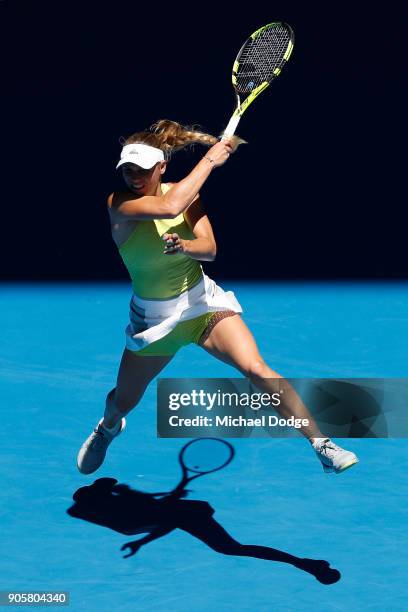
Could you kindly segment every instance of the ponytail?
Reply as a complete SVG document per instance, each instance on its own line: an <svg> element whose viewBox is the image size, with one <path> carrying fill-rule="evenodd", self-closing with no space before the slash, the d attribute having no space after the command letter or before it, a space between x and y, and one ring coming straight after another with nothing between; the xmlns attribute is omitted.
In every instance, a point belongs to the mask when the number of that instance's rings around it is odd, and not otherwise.
<svg viewBox="0 0 408 612"><path fill-rule="evenodd" d="M161 119L155 123L146 131L135 133L127 138L120 141L122 145L140 143L146 144L161 149L164 153L166 161L171 158L172 153L197 143L210 147L218 142L218 138L204 132L200 131L194 126L184 126L174 121L166 119ZM241 144L246 144L246 141L235 135L231 139L234 151Z"/></svg>

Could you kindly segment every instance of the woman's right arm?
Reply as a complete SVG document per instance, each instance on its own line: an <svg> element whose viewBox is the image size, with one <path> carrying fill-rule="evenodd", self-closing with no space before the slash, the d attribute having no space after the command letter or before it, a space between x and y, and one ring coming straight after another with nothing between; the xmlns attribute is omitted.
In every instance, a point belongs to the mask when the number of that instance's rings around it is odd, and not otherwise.
<svg viewBox="0 0 408 612"><path fill-rule="evenodd" d="M189 207L213 169L224 164L233 150L231 142L226 139L215 144L198 163L187 177L176 183L162 196L144 196L134 199L129 199L123 194L111 194L108 199L108 205L112 213L124 220L175 218Z"/></svg>

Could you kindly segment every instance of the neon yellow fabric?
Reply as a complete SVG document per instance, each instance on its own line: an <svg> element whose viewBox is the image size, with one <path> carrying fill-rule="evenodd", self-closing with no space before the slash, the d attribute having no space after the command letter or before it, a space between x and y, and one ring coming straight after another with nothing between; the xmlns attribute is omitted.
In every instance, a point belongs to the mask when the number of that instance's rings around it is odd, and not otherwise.
<svg viewBox="0 0 408 612"><path fill-rule="evenodd" d="M196 318L178 323L172 331L158 341L152 343L139 351L134 351L135 355L146 356L170 356L176 354L179 349L191 343L197 343L211 319L217 313L213 312L208 312Z"/></svg>
<svg viewBox="0 0 408 612"><path fill-rule="evenodd" d="M202 267L199 262L183 254L167 255L163 254L165 244L161 236L166 233L177 233L182 239L194 239L194 235L184 218L183 213L172 219L140 220L131 236L119 247L119 252L132 280L132 287L135 294L145 299L165 299L177 296L193 286L199 281L203 274ZM163 195L171 187L167 185L161 185Z"/></svg>

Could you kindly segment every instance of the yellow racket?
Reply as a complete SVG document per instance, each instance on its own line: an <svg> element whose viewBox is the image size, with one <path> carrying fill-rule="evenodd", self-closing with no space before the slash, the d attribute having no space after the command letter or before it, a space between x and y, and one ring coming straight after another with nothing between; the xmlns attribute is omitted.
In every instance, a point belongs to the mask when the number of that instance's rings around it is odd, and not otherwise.
<svg viewBox="0 0 408 612"><path fill-rule="evenodd" d="M242 115L259 94L267 88L270 84L281 72L292 52L294 44L294 34L290 26L283 22L274 22L261 27L249 37L241 48L233 65L232 80L237 99L237 106L221 137L226 138L232 136L235 132ZM242 101L241 96L246 94L248 96Z"/></svg>

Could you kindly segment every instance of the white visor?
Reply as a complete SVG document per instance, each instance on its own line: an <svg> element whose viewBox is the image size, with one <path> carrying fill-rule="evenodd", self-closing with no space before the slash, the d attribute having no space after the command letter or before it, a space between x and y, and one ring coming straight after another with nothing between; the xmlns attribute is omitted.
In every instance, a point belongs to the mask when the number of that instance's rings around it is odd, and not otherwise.
<svg viewBox="0 0 408 612"><path fill-rule="evenodd" d="M162 150L148 145L138 143L136 144L129 144L124 146L121 153L121 158L116 168L126 163L136 164L144 169L151 169L158 161L164 161L164 154Z"/></svg>

